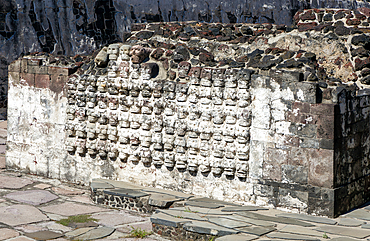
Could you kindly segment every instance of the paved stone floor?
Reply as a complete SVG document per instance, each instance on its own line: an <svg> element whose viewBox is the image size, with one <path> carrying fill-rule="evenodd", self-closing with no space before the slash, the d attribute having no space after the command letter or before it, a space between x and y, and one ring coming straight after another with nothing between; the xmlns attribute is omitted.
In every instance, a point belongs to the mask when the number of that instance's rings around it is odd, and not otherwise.
<svg viewBox="0 0 370 241"><path fill-rule="evenodd" d="M149 195L148 203L155 206L165 206L170 202L174 204L168 209L157 209L153 215L109 207L101 204L95 204L90 197L90 187L79 186L41 177L12 172L5 169L5 160L4 156L6 137L1 133L6 133L6 122L0 122L0 176L0 240L26 241L31 240L126 240L174 240L174 235L170 233L170 237L159 236L155 232L143 239L132 237L131 231L140 229L148 232L155 231L176 231L179 225L184 232L208 235L206 240L214 240L211 235L223 236L215 239L219 241L260 240L334 240L339 241L370 240L370 206L363 207L335 219L309 216L301 214L294 214L277 210L251 206L240 206L214 200L152 188L145 188L122 182L103 180L95 180L91 186L92 189L124 197L128 195L144 198ZM66 226L57 222L72 216L85 214L91 215L97 221L73 222ZM180 236L175 240L187 240Z"/></svg>

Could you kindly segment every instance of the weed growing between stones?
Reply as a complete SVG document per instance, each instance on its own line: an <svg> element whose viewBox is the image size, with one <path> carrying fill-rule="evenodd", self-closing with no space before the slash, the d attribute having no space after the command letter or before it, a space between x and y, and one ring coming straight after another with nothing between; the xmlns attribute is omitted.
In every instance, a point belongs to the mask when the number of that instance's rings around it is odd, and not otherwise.
<svg viewBox="0 0 370 241"><path fill-rule="evenodd" d="M140 229L142 228L136 228L130 227L133 229L130 232L130 237L141 238L145 238L147 236L152 234L152 232L148 232L145 230Z"/></svg>
<svg viewBox="0 0 370 241"><path fill-rule="evenodd" d="M69 226L72 223L83 223L91 221L98 221L97 219L91 218L91 215L78 215L74 216L71 216L65 219L60 219L62 220L56 221L56 222L65 226Z"/></svg>

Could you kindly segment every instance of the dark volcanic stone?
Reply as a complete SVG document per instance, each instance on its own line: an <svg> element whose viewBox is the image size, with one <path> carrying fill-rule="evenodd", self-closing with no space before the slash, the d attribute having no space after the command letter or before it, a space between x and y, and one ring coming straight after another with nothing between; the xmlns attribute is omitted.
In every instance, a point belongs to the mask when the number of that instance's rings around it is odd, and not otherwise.
<svg viewBox="0 0 370 241"><path fill-rule="evenodd" d="M151 38L154 34L154 32L146 31L140 31L142 32L138 32L136 35L136 37L143 39L147 39Z"/></svg>
<svg viewBox="0 0 370 241"><path fill-rule="evenodd" d="M365 48L361 46L362 47L360 47L356 49L352 49L351 52L352 56L355 57L357 56L362 57L366 57L368 56L368 52Z"/></svg>
<svg viewBox="0 0 370 241"><path fill-rule="evenodd" d="M341 12L340 12L334 15L334 19L337 20L345 17L345 13L343 11Z"/></svg>
<svg viewBox="0 0 370 241"><path fill-rule="evenodd" d="M199 61L202 63L207 64L205 63L213 62L214 58L214 56L210 53L200 53L199 57Z"/></svg>
<svg viewBox="0 0 370 241"><path fill-rule="evenodd" d="M250 28L246 26L244 26L240 29L242 34L245 35L249 35L249 36L253 35L253 30Z"/></svg>
<svg viewBox="0 0 370 241"><path fill-rule="evenodd" d="M309 23L299 23L298 26L298 31L302 32L305 31L314 30L314 27L318 26L317 25L317 23L316 22L313 22Z"/></svg>
<svg viewBox="0 0 370 241"><path fill-rule="evenodd" d="M300 19L303 21L308 20L315 20L316 18L315 13L311 10L308 11L300 15Z"/></svg>
<svg viewBox="0 0 370 241"><path fill-rule="evenodd" d="M325 14L323 18L324 21L332 21L333 17L334 16L330 13L326 14Z"/></svg>
<svg viewBox="0 0 370 241"><path fill-rule="evenodd" d="M299 62L293 59L289 59L284 62L276 66L278 67L275 68L299 68L303 66L303 63L301 62Z"/></svg>
<svg viewBox="0 0 370 241"><path fill-rule="evenodd" d="M349 35L351 31L350 29L343 26L340 26L336 27L334 31L337 35L341 36L345 35Z"/></svg>
<svg viewBox="0 0 370 241"><path fill-rule="evenodd" d="M354 36L353 37L351 41L351 43L357 46L365 46L369 45L370 41L370 36L368 36L364 34L360 35Z"/></svg>
<svg viewBox="0 0 370 241"><path fill-rule="evenodd" d="M184 45L180 45L178 46L177 46L174 52L174 53L173 57L174 61L178 62L185 61L189 60L190 56L189 52L187 48L188 47L182 46Z"/></svg>

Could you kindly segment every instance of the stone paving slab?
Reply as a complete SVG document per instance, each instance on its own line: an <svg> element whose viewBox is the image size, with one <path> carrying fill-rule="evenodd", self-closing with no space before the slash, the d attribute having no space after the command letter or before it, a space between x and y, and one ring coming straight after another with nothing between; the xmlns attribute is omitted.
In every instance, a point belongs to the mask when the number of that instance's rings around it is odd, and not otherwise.
<svg viewBox="0 0 370 241"><path fill-rule="evenodd" d="M82 240L95 240L100 239L104 237L106 237L112 234L115 230L115 228L107 227L100 227L88 231L85 233L75 237L75 239Z"/></svg>
<svg viewBox="0 0 370 241"><path fill-rule="evenodd" d="M138 216L135 216L128 213L124 211L114 211L112 212L106 212L102 213L94 214L90 217L97 219L98 219L98 223L109 227L113 227L113 226L125 224L130 223L140 222L148 220L149 219Z"/></svg>
<svg viewBox="0 0 370 241"><path fill-rule="evenodd" d="M10 239L9 241L33 241L36 240L25 236L18 236L18 237Z"/></svg>
<svg viewBox="0 0 370 241"><path fill-rule="evenodd" d="M205 202L189 201L185 202L185 205L188 206L201 207L201 208L216 209L222 207L224 207L224 205L222 204L213 203Z"/></svg>
<svg viewBox="0 0 370 241"><path fill-rule="evenodd" d="M51 187L51 185L50 184L40 183L41 184L34 185L34 188L42 189L46 189Z"/></svg>
<svg viewBox="0 0 370 241"><path fill-rule="evenodd" d="M5 156L0 156L0 169L5 169L6 167L6 160Z"/></svg>
<svg viewBox="0 0 370 241"><path fill-rule="evenodd" d="M47 230L48 231L41 231L30 233L26 233L25 236L38 240L47 240L59 238L64 236L63 234Z"/></svg>
<svg viewBox="0 0 370 241"><path fill-rule="evenodd" d="M54 213L59 215L68 216L84 214L96 213L99 212L107 211L109 210L105 209L99 207L87 205L84 205L71 202L64 202L66 203L51 205L39 208L43 211L46 212Z"/></svg>
<svg viewBox="0 0 370 241"><path fill-rule="evenodd" d="M225 217L207 217L209 222L228 228L236 228L247 227L251 226L251 225L245 222L229 219Z"/></svg>
<svg viewBox="0 0 370 241"><path fill-rule="evenodd" d="M142 188L141 191L151 194L154 193L160 193L174 196L180 198L186 199L186 200L194 196L194 195L184 193L171 190L166 190L158 188L146 187L147 188Z"/></svg>
<svg viewBox="0 0 370 241"><path fill-rule="evenodd" d="M154 193L150 195L149 200L149 205L160 207L165 208L163 207L168 207L174 202L184 200L183 198L176 197L172 195L158 193Z"/></svg>
<svg viewBox="0 0 370 241"><path fill-rule="evenodd" d="M192 222L190 221L192 220L183 218L178 218L159 212L160 213L156 213L151 216L150 219L152 223L157 224L173 227L178 227L179 225L180 224L188 222Z"/></svg>
<svg viewBox="0 0 370 241"><path fill-rule="evenodd" d="M331 241L358 241L360 240L356 239L345 237L339 237L331 239Z"/></svg>
<svg viewBox="0 0 370 241"><path fill-rule="evenodd" d="M279 230L279 232L283 232L295 234L298 234L312 236L322 237L323 235L324 234L318 231L307 228L299 227L301 226L290 225L286 225L286 226Z"/></svg>
<svg viewBox="0 0 370 241"><path fill-rule="evenodd" d="M337 223L336 221L328 218L323 217L311 216L303 214L289 213L286 213L282 214L278 214L275 216L279 217L283 217L296 219L306 221L317 223L321 223L325 224L334 225Z"/></svg>
<svg viewBox="0 0 370 241"><path fill-rule="evenodd" d="M227 206L242 206L237 204L218 200L205 197L196 197L198 198L193 198L189 199L189 201L198 202L204 202L208 203L221 204Z"/></svg>
<svg viewBox="0 0 370 241"><path fill-rule="evenodd" d="M0 175L0 188L13 189L19 189L25 186L34 183L31 180L23 178Z"/></svg>
<svg viewBox="0 0 370 241"><path fill-rule="evenodd" d="M370 221L370 212L364 209L359 209L355 210L343 216L345 217L356 218L365 220Z"/></svg>
<svg viewBox="0 0 370 241"><path fill-rule="evenodd" d="M370 222L369 224L365 224L361 225L361 228L370 229Z"/></svg>
<svg viewBox="0 0 370 241"><path fill-rule="evenodd" d="M276 224L271 222L259 220L245 217L237 214L233 214L233 215L227 217L230 219L238 220L243 221L249 223L253 225L265 227L275 227L276 225Z"/></svg>
<svg viewBox="0 0 370 241"><path fill-rule="evenodd" d="M276 229L272 227L264 227L253 226L249 227L237 228L235 230L245 233L254 235L259 236L261 236L271 232L275 231Z"/></svg>
<svg viewBox="0 0 370 241"><path fill-rule="evenodd" d="M104 181L100 181L101 180L97 181L92 181L90 187L93 191L95 191L101 189L114 189L115 187L111 184L108 183Z"/></svg>
<svg viewBox="0 0 370 241"><path fill-rule="evenodd" d="M258 238L258 236L246 234L236 234L232 235L228 235L216 238L215 241L248 241L253 240L257 238Z"/></svg>
<svg viewBox="0 0 370 241"><path fill-rule="evenodd" d="M148 194L134 189L120 188L118 189L112 189L104 190L103 192L106 194L118 196L120 196L132 198L138 198L150 195Z"/></svg>
<svg viewBox="0 0 370 241"><path fill-rule="evenodd" d="M275 239L277 238L281 239L292 240L309 241L320 241L320 239L313 237L301 235L285 233L275 232L267 234L267 237Z"/></svg>
<svg viewBox="0 0 370 241"><path fill-rule="evenodd" d="M231 229L230 229L223 227L207 222L195 221L191 221L193 222L188 222L183 225L183 228L186 230L198 233L213 235L217 236L221 236L238 233L238 231Z"/></svg>
<svg viewBox="0 0 370 241"><path fill-rule="evenodd" d="M85 191L72 188L64 186L61 186L57 187L53 187L52 189L56 194L63 195L80 195L85 193Z"/></svg>
<svg viewBox="0 0 370 241"><path fill-rule="evenodd" d="M188 219L202 221L207 221L207 219L196 213L188 212L177 210L169 209L171 210L158 210L158 211L171 216L175 217Z"/></svg>
<svg viewBox="0 0 370 241"><path fill-rule="evenodd" d="M366 222L359 220L358 220L351 218L342 218L340 219L339 220L338 225L343 226L353 227L357 227L366 223Z"/></svg>
<svg viewBox="0 0 370 241"><path fill-rule="evenodd" d="M19 232L16 231L12 229L6 228L0 228L0 240L5 240L11 238L13 238L19 236Z"/></svg>
<svg viewBox="0 0 370 241"><path fill-rule="evenodd" d="M21 202L33 205L38 205L49 202L53 200L58 199L59 197L45 190L28 190L24 191L18 191L10 193L4 196L7 198Z"/></svg>
<svg viewBox="0 0 370 241"><path fill-rule="evenodd" d="M36 208L32 206L26 205L11 205L13 206L1 207L0 208L0 222L4 223L8 225L14 226L31 223L37 222L44 221L48 220L47 216L42 213Z"/></svg>
<svg viewBox="0 0 370 241"><path fill-rule="evenodd" d="M315 230L332 234L347 236L355 238L362 239L367 237L370 236L370 230L362 229L358 228L338 226L320 226L322 227L315 228Z"/></svg>
<svg viewBox="0 0 370 241"><path fill-rule="evenodd" d="M222 215L220 216L227 215L232 215L233 213L226 212L222 212L221 209L212 209L197 207L191 206L188 206L184 207L177 207L169 209L171 210L176 210L188 212L192 212L201 214L212 215Z"/></svg>
<svg viewBox="0 0 370 241"><path fill-rule="evenodd" d="M239 215L250 218L264 221L275 222L280 223L289 224L307 227L311 227L315 226L315 225L294 219L290 218L282 217L277 217L269 216L251 212L239 212L238 215Z"/></svg>
<svg viewBox="0 0 370 241"><path fill-rule="evenodd" d="M267 210L269 209L265 208L264 208L256 206L232 206L230 207L225 207L220 210L223 212L237 212L250 211Z"/></svg>
<svg viewBox="0 0 370 241"><path fill-rule="evenodd" d="M69 238L73 238L83 234L91 230L95 229L95 227L84 227L86 228L81 228L74 230L70 232L65 233L65 236Z"/></svg>

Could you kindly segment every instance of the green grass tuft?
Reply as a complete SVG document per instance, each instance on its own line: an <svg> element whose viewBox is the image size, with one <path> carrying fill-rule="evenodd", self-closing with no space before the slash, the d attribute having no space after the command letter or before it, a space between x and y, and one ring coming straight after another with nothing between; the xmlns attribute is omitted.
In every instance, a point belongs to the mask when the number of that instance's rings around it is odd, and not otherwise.
<svg viewBox="0 0 370 241"><path fill-rule="evenodd" d="M148 232L145 230L140 229L142 228L135 228L131 227L132 231L131 229L130 234L131 237L140 238L145 238L147 236L152 234L152 232Z"/></svg>
<svg viewBox="0 0 370 241"><path fill-rule="evenodd" d="M71 216L66 219L62 219L58 221L55 222L61 224L67 226L71 223L85 223L91 221L98 221L97 219L91 218L91 215L77 215L75 216Z"/></svg>

